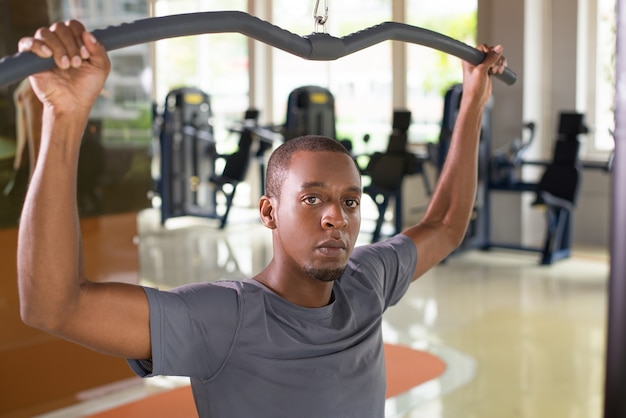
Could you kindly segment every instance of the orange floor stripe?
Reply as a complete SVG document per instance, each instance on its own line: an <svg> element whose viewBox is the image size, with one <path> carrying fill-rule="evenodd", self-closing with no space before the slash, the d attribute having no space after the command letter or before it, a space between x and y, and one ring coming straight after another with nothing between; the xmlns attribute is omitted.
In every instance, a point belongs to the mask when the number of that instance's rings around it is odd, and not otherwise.
<svg viewBox="0 0 626 418"><path fill-rule="evenodd" d="M442 374L446 367L444 362L436 356L428 353L403 346L389 344L385 344L385 354L387 366L387 398L396 396L412 388L435 378ZM147 417L155 418L188 417L197 417L190 386L186 386L154 395L88 417L93 418Z"/></svg>
<svg viewBox="0 0 626 418"><path fill-rule="evenodd" d="M434 379L441 375L446 369L446 365L439 357L423 351L413 349L409 347L391 344L385 344L385 353L387 373L387 389L386 398L394 397L430 380Z"/></svg>

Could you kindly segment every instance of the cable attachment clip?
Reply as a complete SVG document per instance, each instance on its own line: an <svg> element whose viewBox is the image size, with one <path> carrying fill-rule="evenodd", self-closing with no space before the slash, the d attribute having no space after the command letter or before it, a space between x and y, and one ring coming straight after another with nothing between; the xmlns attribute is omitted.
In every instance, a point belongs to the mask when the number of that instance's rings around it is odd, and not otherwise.
<svg viewBox="0 0 626 418"><path fill-rule="evenodd" d="M328 19L328 1L324 0L324 14L319 16L318 12L320 0L316 0L313 13L314 23L314 33L326 33L326 27L325 25ZM321 25L321 31L318 29Z"/></svg>

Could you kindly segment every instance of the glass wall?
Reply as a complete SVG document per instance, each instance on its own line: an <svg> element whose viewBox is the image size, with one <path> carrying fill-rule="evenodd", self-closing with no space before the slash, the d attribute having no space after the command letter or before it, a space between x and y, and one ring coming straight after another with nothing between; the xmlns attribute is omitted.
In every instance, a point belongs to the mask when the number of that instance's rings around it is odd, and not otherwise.
<svg viewBox="0 0 626 418"><path fill-rule="evenodd" d="M150 45L142 44L109 52L112 65L111 73L90 115L90 121L82 140L78 178L78 205L81 216L89 216L132 211L147 207L150 203L146 196L153 187L150 171L150 148L152 132ZM40 26L45 26L51 22L73 18L82 21L89 31L149 17L149 3L145 0L48 0L38 7L47 14L47 21L30 22L27 18L31 12L25 9L21 11L22 16L15 17L15 26L23 25L23 36L30 35ZM12 155L4 155L0 160L0 226L16 226L40 138L17 134L17 127L7 134L6 143L11 145ZM5 115L7 119L16 120L34 112L18 106L12 99L10 107L15 109L15 114ZM28 81L24 80L18 87L22 92L30 90Z"/></svg>
<svg viewBox="0 0 626 418"><path fill-rule="evenodd" d="M438 140L443 109L443 97L447 89L452 85L462 81L461 61L456 57L428 48L416 45L408 45L407 56L407 104L412 113L413 124L411 128L411 140L417 142L434 142ZM477 0L449 0L445 2L434 2L426 0L407 0L407 23L444 34L472 46L476 45L476 18Z"/></svg>
<svg viewBox="0 0 626 418"><path fill-rule="evenodd" d="M362 152L364 147L362 139L365 134L371 134L371 148L385 148L388 135L391 131L392 101L392 81L391 42L384 42L334 61L324 62L308 61L276 49L273 54L274 114L284 118L275 122L280 123L284 122L288 95L295 88L307 85L316 85L328 88L335 98L337 137L341 139L351 139L356 153ZM341 37L391 19L391 0L345 0L329 2L329 8L326 32L335 37ZM293 33L303 36L314 32L313 8L314 2L293 2L289 0L274 0L273 5L273 23ZM321 0L318 14L323 14L322 4Z"/></svg>
<svg viewBox="0 0 626 418"><path fill-rule="evenodd" d="M155 101L161 105L170 90L185 86L198 87L210 95L212 111L214 118L213 122L217 141L227 140L228 134L227 128L234 121L241 120L248 105L249 80L248 75L249 64L248 57L247 38L242 35L234 33L219 33L161 40L155 43L155 66L158 70L155 81ZM154 5L154 15L159 16L186 13L234 10L247 11L247 0L155 0Z"/></svg>
<svg viewBox="0 0 626 418"><path fill-rule="evenodd" d="M147 146L151 139L151 88L150 45L141 44L109 52L112 67L103 92L94 106L91 117L102 122L101 140L104 144L111 143L117 146ZM148 17L148 3L144 0L122 0L106 2L99 0L63 0L58 3L61 11L50 11L57 15L53 20L74 18L81 21L89 30L100 29Z"/></svg>
<svg viewBox="0 0 626 418"><path fill-rule="evenodd" d="M615 67L616 29L616 0L598 0L597 7L598 12L596 54L595 116L594 143L593 151L605 152L613 150L614 144L612 133L614 126Z"/></svg>

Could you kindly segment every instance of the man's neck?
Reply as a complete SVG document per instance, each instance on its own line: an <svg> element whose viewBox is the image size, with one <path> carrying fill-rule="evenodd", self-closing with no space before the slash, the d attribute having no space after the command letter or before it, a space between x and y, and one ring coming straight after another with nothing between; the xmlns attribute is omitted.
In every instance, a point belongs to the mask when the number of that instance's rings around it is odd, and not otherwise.
<svg viewBox="0 0 626 418"><path fill-rule="evenodd" d="M333 282L322 282L311 277L302 272L298 274L288 274L280 273L271 262L262 272L252 278L264 285L276 294L296 305L309 308L317 308L325 306L331 303Z"/></svg>

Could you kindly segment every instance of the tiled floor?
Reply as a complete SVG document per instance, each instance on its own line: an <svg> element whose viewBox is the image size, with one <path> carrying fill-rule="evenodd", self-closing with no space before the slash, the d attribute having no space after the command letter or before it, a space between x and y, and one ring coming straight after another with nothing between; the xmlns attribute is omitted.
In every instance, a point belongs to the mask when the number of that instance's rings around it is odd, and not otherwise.
<svg viewBox="0 0 626 418"><path fill-rule="evenodd" d="M448 369L441 377L387 403L389 416L440 418L491 418L523 417L534 418L593 418L601 416L603 394L606 296L609 271L608 255L601 250L575 251L574 256L550 266L540 266L537 254L497 251L486 252L472 251L458 254L420 278L400 303L385 314L384 335L387 342L407 344L437 354L446 361ZM257 223L254 211L233 213L231 225L220 231L213 220L183 218L170 220L166 228L160 227L158 211L146 210L138 215L138 244L141 277L144 283L165 287L178 285L184 282L248 276L262 268L271 256L270 235ZM128 396L141 396L162 386L181 384L176 379L156 380L123 392ZM113 405L125 400L113 392L96 398L89 405ZM79 416L84 413L75 408L44 415L48 418ZM363 232L360 243L366 242L370 237ZM365 221L364 230L371 226Z"/></svg>

